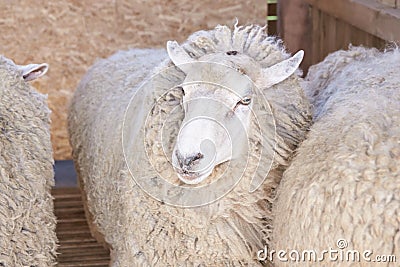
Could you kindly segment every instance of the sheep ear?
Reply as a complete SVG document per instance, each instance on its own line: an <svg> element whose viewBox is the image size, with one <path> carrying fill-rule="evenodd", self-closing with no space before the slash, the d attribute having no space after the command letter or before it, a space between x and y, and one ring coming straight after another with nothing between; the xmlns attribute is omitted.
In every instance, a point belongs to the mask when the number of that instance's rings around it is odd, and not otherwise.
<svg viewBox="0 0 400 267"><path fill-rule="evenodd" d="M262 70L259 78L256 82L256 85L260 88L268 88L283 81L292 75L298 68L304 56L304 50L299 50L296 54L289 58L270 67L266 68Z"/></svg>
<svg viewBox="0 0 400 267"><path fill-rule="evenodd" d="M24 80L27 81L31 81L36 79L42 76L47 72L49 67L48 64L44 63L42 64L31 64L22 66L18 66L18 68L20 71Z"/></svg>
<svg viewBox="0 0 400 267"><path fill-rule="evenodd" d="M195 62L196 60L190 57L186 51L175 41L168 41L167 44L167 51L170 58L175 65L185 73L188 71L190 64L187 63L190 63Z"/></svg>

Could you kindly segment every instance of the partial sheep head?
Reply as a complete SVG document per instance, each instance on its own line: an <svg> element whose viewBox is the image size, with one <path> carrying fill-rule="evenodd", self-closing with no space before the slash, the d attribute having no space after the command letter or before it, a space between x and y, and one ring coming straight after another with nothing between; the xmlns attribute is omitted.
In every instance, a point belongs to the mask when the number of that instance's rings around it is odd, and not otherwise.
<svg viewBox="0 0 400 267"><path fill-rule="evenodd" d="M0 64L5 65L3 66L7 69L12 71L11 72L15 77L16 78L21 78L26 82L35 80L40 77L41 77L46 74L50 66L46 63L37 64L19 65L15 64L13 60L10 59L0 55Z"/></svg>
<svg viewBox="0 0 400 267"><path fill-rule="evenodd" d="M300 51L290 58L267 68L262 68L254 59L237 51L229 51L207 54L195 60L175 41L169 41L167 45L168 54L173 63L187 75L182 85L185 116L178 134L172 157L172 163L181 181L187 184L198 184L205 180L213 171L218 164L237 158L247 152L249 130L253 104L253 98L257 96L256 89L265 90L272 86L285 80L295 72L303 59L304 51Z"/></svg>

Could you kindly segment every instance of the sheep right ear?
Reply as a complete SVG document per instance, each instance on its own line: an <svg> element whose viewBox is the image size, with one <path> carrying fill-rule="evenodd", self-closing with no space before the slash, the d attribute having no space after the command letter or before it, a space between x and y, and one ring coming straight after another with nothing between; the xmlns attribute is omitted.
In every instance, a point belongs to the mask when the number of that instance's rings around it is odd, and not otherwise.
<svg viewBox="0 0 400 267"><path fill-rule="evenodd" d="M31 81L36 79L46 74L47 70L48 72L48 67L49 67L47 63L44 63L40 64L36 64L22 65L24 66L18 65L18 69L20 70L22 76L25 81Z"/></svg>
<svg viewBox="0 0 400 267"><path fill-rule="evenodd" d="M175 65L185 73L187 74L190 64L188 63L196 62L196 60L190 57L186 51L175 41L168 41L167 44L167 51L170 58Z"/></svg>
<svg viewBox="0 0 400 267"><path fill-rule="evenodd" d="M256 85L260 88L268 88L283 81L292 75L298 68L303 59L304 55L304 50L299 50L296 54L291 57L276 64L267 68L261 70L260 77L256 81Z"/></svg>

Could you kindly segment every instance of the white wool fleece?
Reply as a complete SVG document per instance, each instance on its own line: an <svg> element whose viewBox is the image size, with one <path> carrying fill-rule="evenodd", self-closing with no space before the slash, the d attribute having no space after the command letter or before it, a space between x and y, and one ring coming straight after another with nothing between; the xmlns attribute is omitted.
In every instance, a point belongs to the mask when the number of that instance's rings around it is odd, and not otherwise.
<svg viewBox="0 0 400 267"><path fill-rule="evenodd" d="M324 61L310 68L307 78L307 93L314 107L314 123L307 138L300 146L290 166L285 172L277 193L278 197L273 210L275 215L272 248L276 250L296 251L315 250L317 257L322 257L322 251L332 249L344 253L353 250L359 252L360 261L330 260L327 253L323 262L305 261L296 262L275 260L275 266L309 266L313 264L320 266L376 266L367 260L376 260L378 255L400 255L400 82L399 78L400 60L400 50L393 49L382 52L361 47L353 47L346 51L338 51L329 55ZM385 262L378 266L397 266L395 262ZM372 251L365 260L362 256L365 251Z"/></svg>

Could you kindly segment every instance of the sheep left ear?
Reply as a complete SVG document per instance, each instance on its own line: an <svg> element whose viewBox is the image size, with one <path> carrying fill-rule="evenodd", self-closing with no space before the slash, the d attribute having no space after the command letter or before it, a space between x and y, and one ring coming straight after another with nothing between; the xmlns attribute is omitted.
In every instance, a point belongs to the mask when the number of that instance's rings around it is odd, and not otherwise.
<svg viewBox="0 0 400 267"><path fill-rule="evenodd" d="M187 73L188 69L190 68L190 64L188 63L196 62L196 60L190 57L186 51L175 41L168 41L167 44L167 51L170 58L175 65L185 73Z"/></svg>
<svg viewBox="0 0 400 267"><path fill-rule="evenodd" d="M268 88L283 81L292 75L298 68L303 59L304 55L304 50L299 50L296 54L291 57L265 69L262 69L260 76L256 82L257 87L262 88Z"/></svg>
<svg viewBox="0 0 400 267"><path fill-rule="evenodd" d="M49 67L47 63L42 63L44 64L31 64L22 66L18 66L18 68L20 71L24 80L27 81L31 81L36 79L42 76L47 72Z"/></svg>

